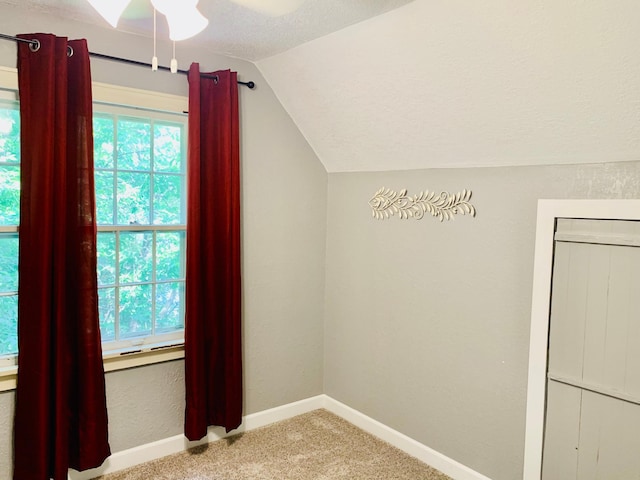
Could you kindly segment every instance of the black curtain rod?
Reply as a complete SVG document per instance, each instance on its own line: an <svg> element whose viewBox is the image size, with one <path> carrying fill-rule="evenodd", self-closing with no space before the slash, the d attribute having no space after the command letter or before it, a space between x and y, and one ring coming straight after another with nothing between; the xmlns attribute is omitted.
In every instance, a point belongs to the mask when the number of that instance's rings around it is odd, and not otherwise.
<svg viewBox="0 0 640 480"><path fill-rule="evenodd" d="M89 52L89 56L104 60L112 61L151 68L152 64L114 56L112 56L93 52ZM28 43L31 45L38 45L39 41L25 39L0 33L0 39L4 39L19 42ZM255 84L253 81L245 82L238 80L238 84L246 86L250 89L255 89ZM217 79L216 75L200 74L201 77L208 78ZM170 71L169 67L159 65L157 69L165 71ZM189 71L179 69L176 73L187 75Z"/></svg>

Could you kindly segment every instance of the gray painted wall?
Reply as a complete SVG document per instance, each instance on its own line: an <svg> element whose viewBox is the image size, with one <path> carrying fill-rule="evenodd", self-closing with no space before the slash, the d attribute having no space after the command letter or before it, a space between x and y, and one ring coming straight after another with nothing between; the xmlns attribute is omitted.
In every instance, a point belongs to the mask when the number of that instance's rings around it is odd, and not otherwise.
<svg viewBox="0 0 640 480"><path fill-rule="evenodd" d="M325 393L495 480L511 480L522 478L530 316L537 200L541 198L627 198L640 196L640 162L617 164L506 168L440 169L368 173L329 174L325 333ZM441 223L433 218L400 220L396 217L383 221L373 219L368 201L382 185L398 191L406 187L410 195L429 190L456 192L466 188L473 191L472 203L477 207L477 218L458 216L455 221Z"/></svg>
<svg viewBox="0 0 640 480"><path fill-rule="evenodd" d="M15 393L14 391L0 393L0 478L5 479L10 479L12 474L11 465L13 453L13 417Z"/></svg>
<svg viewBox="0 0 640 480"><path fill-rule="evenodd" d="M245 415L320 394L323 390L323 326L327 175L321 164L256 68L250 63L190 48L188 41L177 45L177 57L181 68L186 69L192 61L199 61L203 71L230 68L237 71L241 80L254 80L258 87L253 91L240 86L243 264ZM177 361L106 374L111 444L114 452L181 433L183 418L183 361ZM24 32L45 31L72 38L87 38L90 50L148 62L152 53L152 45L148 39L32 14L27 17L22 10L4 5L0 9L0 33L15 34ZM187 95L187 77L97 60L92 62L92 77L96 81ZM0 393L0 478L11 478L11 438L14 392ZM0 46L0 65L15 67L16 50L12 42L1 41ZM170 44L166 42L159 49L160 64L169 64Z"/></svg>

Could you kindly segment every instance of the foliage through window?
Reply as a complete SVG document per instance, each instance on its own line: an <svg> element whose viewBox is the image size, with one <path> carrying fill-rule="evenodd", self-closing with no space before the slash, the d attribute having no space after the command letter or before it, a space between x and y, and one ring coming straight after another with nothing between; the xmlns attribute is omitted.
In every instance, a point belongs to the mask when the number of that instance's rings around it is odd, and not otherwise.
<svg viewBox="0 0 640 480"><path fill-rule="evenodd" d="M182 338L184 323L185 232L186 214L186 118L181 115L94 104L94 155L97 221L98 225L98 266L97 270L101 335L104 351L126 349L132 345L174 342ZM19 115L17 101L0 102L0 356L15 354L17 350L17 288L19 200Z"/></svg>
<svg viewBox="0 0 640 480"><path fill-rule="evenodd" d="M16 100L0 99L0 355L17 353L17 313L18 267L18 238L20 175L19 106Z"/></svg>

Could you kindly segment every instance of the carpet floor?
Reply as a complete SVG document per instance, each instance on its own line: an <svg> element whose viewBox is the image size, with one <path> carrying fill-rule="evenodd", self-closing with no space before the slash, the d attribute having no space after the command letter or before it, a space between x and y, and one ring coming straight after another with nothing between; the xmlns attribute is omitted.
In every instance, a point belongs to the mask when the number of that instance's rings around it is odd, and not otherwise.
<svg viewBox="0 0 640 480"><path fill-rule="evenodd" d="M385 442L367 433L328 411L321 409L283 421L230 437L181 453L173 455L98 478L102 480L337 480L365 479L388 480L452 480L447 476Z"/></svg>

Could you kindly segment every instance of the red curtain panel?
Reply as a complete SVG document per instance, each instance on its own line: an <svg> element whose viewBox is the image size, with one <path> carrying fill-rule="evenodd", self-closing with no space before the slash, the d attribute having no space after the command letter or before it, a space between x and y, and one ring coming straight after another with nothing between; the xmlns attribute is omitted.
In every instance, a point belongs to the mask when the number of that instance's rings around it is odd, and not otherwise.
<svg viewBox="0 0 640 480"><path fill-rule="evenodd" d="M92 103L89 55L85 39L72 41L46 34L20 35L24 39L37 39L40 45L37 50L22 42L18 49L18 71L21 121L21 191L18 322L19 368L16 397L14 439L14 480L66 480L69 467L79 470L100 466L110 453L107 435L107 417L97 298L95 201L93 169Z"/></svg>
<svg viewBox="0 0 640 480"><path fill-rule="evenodd" d="M191 64L189 75L188 210L187 219L185 343L185 370L186 392L185 434L190 441L205 437L209 425L223 426L227 431L237 428L242 422L243 391L242 380L241 311L239 133L237 73L229 71L221 71L200 75L199 64Z"/></svg>

